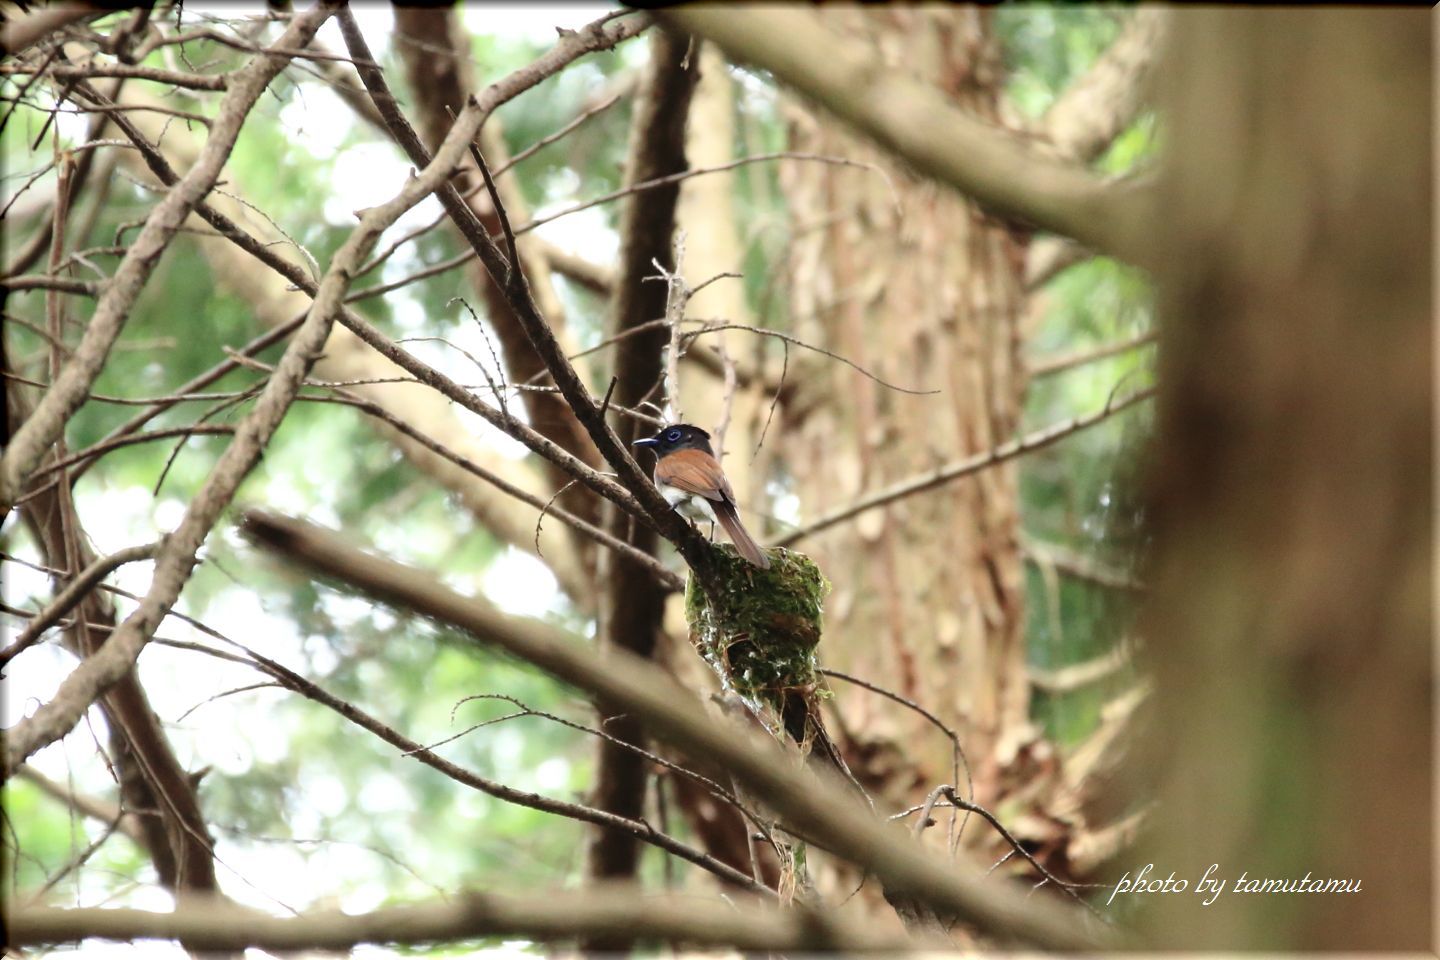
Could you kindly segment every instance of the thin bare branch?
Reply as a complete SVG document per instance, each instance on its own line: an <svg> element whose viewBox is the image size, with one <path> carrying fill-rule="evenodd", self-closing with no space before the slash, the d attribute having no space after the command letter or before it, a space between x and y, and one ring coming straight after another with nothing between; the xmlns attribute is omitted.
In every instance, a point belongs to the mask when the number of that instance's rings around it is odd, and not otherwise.
<svg viewBox="0 0 1440 960"><path fill-rule="evenodd" d="M1028 373L1032 379L1054 375L1081 366L1119 355L1149 344L1156 342L1158 336L1153 332L1147 332L1134 337L1097 348L1037 358L1030 363Z"/></svg>
<svg viewBox="0 0 1440 960"><path fill-rule="evenodd" d="M68 80L106 78L130 78L151 81L185 89L208 91L226 91L241 81L237 74L219 74L211 75L181 72L156 68L117 63L93 62L81 65L61 65L48 68L48 74L60 80ZM0 65L0 75L26 75L32 72L31 66L12 65Z"/></svg>
<svg viewBox="0 0 1440 960"><path fill-rule="evenodd" d="M37 480L81 461L101 458L105 454L122 447L175 437L187 438L198 435L229 435L235 432L234 426L194 424L132 434L102 441L46 465L35 472L33 478ZM17 499L17 503L34 496L37 491L33 491Z"/></svg>
<svg viewBox="0 0 1440 960"><path fill-rule="evenodd" d="M1110 922L1084 899L1078 891L1087 888L1110 887L1104 884L1076 883L1059 879L1038 861L1010 831L1004 827L993 813L978 804L957 798L954 786L946 784L937 787L928 794L925 802L892 816L891 820L903 819L917 812L921 814L913 828L916 838L933 822L929 815L938 807L948 807L978 814L997 831L1010 847L1006 855L987 871L987 875L1017 854L1032 865L1043 879L1037 886L1052 883L1103 922ZM941 803L943 797L947 802Z"/></svg>
<svg viewBox="0 0 1440 960"><path fill-rule="evenodd" d="M45 895L70 874L81 867L117 832L120 820L116 820L106 824L99 836L47 878L37 890L27 892L26 906L34 906L43 902Z"/></svg>
<svg viewBox="0 0 1440 960"><path fill-rule="evenodd" d="M131 112L143 111L162 114L202 125L208 128L212 122L211 118L205 115L155 104L118 104L105 106L95 105L75 105L68 109L58 108L55 112L75 116L111 113L124 111ZM49 110L32 101L16 99L12 101L19 105L48 112ZM87 149L95 149L101 146L118 146L115 142L104 141L83 146ZM8 100L11 98L0 98L0 100Z"/></svg>
<svg viewBox="0 0 1440 960"><path fill-rule="evenodd" d="M1093 557L1088 557L1077 551L1058 544L1040 542L1031 538L1023 540L1021 546L1026 558L1034 562L1050 564L1058 571L1074 578L1087 581L1110 589L1137 592L1145 590L1145 585L1126 572L1104 563Z"/></svg>
<svg viewBox="0 0 1440 960"><path fill-rule="evenodd" d="M1121 399L1108 403L1099 411L1047 427L984 452L944 465L917 477L902 481L827 514L776 539L771 546L789 546L860 514L910 496L929 491L984 469L1053 444L1073 434L1103 421L1156 394L1154 388L1145 388Z"/></svg>
<svg viewBox="0 0 1440 960"><path fill-rule="evenodd" d="M598 296L608 297L612 294L615 281L613 270L595 263L539 237L536 247L546 258L552 270Z"/></svg>
<svg viewBox="0 0 1440 960"><path fill-rule="evenodd" d="M251 357L281 341L298 329L305 319L304 313L290 321L255 338L234 352L231 356L177 388L171 396L154 399L144 411L107 433L100 442L106 442L135 433L151 420L180 403L192 398L191 394L217 381L241 365L240 358ZM88 459L78 466L71 476L78 478L97 461ZM235 394L194 397L193 399L225 399ZM113 403L120 398L107 398Z"/></svg>
<svg viewBox="0 0 1440 960"><path fill-rule="evenodd" d="M21 291L34 289L53 290L74 294L94 297L100 294L103 285L96 283L42 275L23 276L8 277L0 284L0 288L10 291ZM49 234L47 230L46 235L48 241Z"/></svg>
<svg viewBox="0 0 1440 960"><path fill-rule="evenodd" d="M1060 880L1031 854L989 810L977 804L960 798L952 786L947 785L937 789L955 806L979 815L997 831L1013 850L1026 860L1046 881L1054 884L1068 896L1087 910L1094 916L1103 920L1103 916L1080 895L1077 889L1086 885L1072 883Z"/></svg>
<svg viewBox="0 0 1440 960"><path fill-rule="evenodd" d="M1026 252L1025 287L1027 292L1033 293L1070 268L1093 259L1096 253L1078 243L1061 237L1047 236L1033 239Z"/></svg>
<svg viewBox="0 0 1440 960"><path fill-rule="evenodd" d="M1117 674L1133 662L1128 644L1119 643L1109 652L1082 662L1048 669L1029 666L1027 670L1031 684L1052 694L1064 693L1076 690Z"/></svg>
<svg viewBox="0 0 1440 960"><path fill-rule="evenodd" d="M567 216L637 193L673 185L694 177L724 172L751 164L789 159L860 168L877 174L890 185L888 175L878 165L848 158L793 151L781 151L744 157L723 164L683 171L638 182L592 199L575 204L543 217L535 218L515 229L516 236L527 234L541 226Z"/></svg>
<svg viewBox="0 0 1440 960"><path fill-rule="evenodd" d="M493 172L493 177L497 180L506 172L547 146L563 138L583 124L587 120L618 102L619 98L617 94L595 107L589 108L559 130L539 140L512 157ZM368 274L387 260L402 246L436 229L447 220L447 215L443 213L429 223L414 229L399 237L370 259L361 269L361 275ZM468 189L463 195L467 201L485 188L482 181ZM550 260L554 247L545 250L546 257ZM376 110L377 120L384 130L383 121Z"/></svg>
<svg viewBox="0 0 1440 960"><path fill-rule="evenodd" d="M406 422L379 405L347 391L337 389L335 398L314 397L310 400L328 400L354 407L382 421L451 462L509 495L540 510L542 516L553 516L605 547L623 553L646 568L655 579L669 590L681 590L684 586L683 578L663 565L654 557L638 550L588 522L518 487L462 455L440 444L423 431Z"/></svg>
<svg viewBox="0 0 1440 960"><path fill-rule="evenodd" d="M952 744L952 762L955 778L958 782L961 766L965 771L967 794L974 798L973 778L970 765L957 732L932 712L909 698L852 675L827 668L821 668L819 673L859 686L912 710L942 732ZM958 843L965 826L963 822L950 841L952 849Z"/></svg>
<svg viewBox="0 0 1440 960"><path fill-rule="evenodd" d="M726 437L732 420L734 399L738 385L738 377L736 364L730 356L722 341L717 349L723 368L722 384L721 413L714 430L716 458L722 461L727 452Z"/></svg>
<svg viewBox="0 0 1440 960"><path fill-rule="evenodd" d="M539 227L564 217L638 193L669 187L690 178L728 171L747 164L785 159L794 159L865 168L884 174L874 165L845 158L806 153L778 152L745 157L722 165L694 169L634 184L529 221L513 229L516 237L527 235ZM472 249L389 283L362 288L352 295L351 300L359 300L383 294L454 269L475 259L476 253Z"/></svg>
<svg viewBox="0 0 1440 960"><path fill-rule="evenodd" d="M299 674L210 628L197 624L202 631L244 652L251 663L285 687L331 710L399 750L403 756L412 758L457 782L507 802L574 820L601 825L623 832L694 864L743 889L759 892L769 892L749 877L713 857L656 830L642 820L623 817L583 804L560 800L517 789L484 777L443 758L424 745L412 740L364 711L352 703L335 696ZM494 611L491 630L528 629L530 621Z"/></svg>
<svg viewBox="0 0 1440 960"><path fill-rule="evenodd" d="M260 52L260 47L206 26L184 32L183 42L202 39L211 41L242 52ZM333 53L313 45L304 49L274 48L272 52L292 59L355 64L356 60L346 55ZM179 35L168 38L165 44L157 44L151 49L183 41ZM372 62L366 61L365 66L377 66Z"/></svg>
<svg viewBox="0 0 1440 960"><path fill-rule="evenodd" d="M869 379L888 389L912 395L933 395L941 392L936 389L917 389L904 387L887 381L849 359L828 349L811 344L795 336L778 331L752 325L726 322L703 321L700 329L685 334L685 341L691 341L705 335L726 330L742 330L783 341L823 355L845 364Z"/></svg>
<svg viewBox="0 0 1440 960"><path fill-rule="evenodd" d="M452 721L456 709L465 703L476 700L500 700L510 703L518 710L498 720L507 720L531 716L547 720L606 741L651 763L690 779L715 796L733 805L741 812L773 843L764 820L744 803L730 790L710 778L601 730L568 720L557 715L533 709L518 698L504 694L477 694L463 698L452 711ZM471 727L457 736L462 736L476 729L499 721L491 720Z"/></svg>
<svg viewBox="0 0 1440 960"><path fill-rule="evenodd" d="M0 651L0 667L4 666L18 654L36 642L45 631L54 625L72 609L105 577L124 564L154 557L161 544L157 542L122 549L106 556L98 558L83 570L32 619L11 644Z"/></svg>
<svg viewBox="0 0 1440 960"><path fill-rule="evenodd" d="M142 847L146 843L134 814L123 811L119 805L104 799L75 792L65 785L48 777L27 763L17 770L17 776L32 783L43 792L82 815L103 823L113 823L118 821L120 831Z"/></svg>

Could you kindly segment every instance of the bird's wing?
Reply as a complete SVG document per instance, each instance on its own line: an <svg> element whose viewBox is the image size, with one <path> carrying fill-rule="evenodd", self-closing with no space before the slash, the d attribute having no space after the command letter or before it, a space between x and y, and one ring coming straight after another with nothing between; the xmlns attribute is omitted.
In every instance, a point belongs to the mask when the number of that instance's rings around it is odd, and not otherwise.
<svg viewBox="0 0 1440 960"><path fill-rule="evenodd" d="M658 462L654 473L657 482L673 486L692 494L711 500L723 502L733 502L733 495L720 467L714 458L703 451L694 449L684 449L662 457Z"/></svg>

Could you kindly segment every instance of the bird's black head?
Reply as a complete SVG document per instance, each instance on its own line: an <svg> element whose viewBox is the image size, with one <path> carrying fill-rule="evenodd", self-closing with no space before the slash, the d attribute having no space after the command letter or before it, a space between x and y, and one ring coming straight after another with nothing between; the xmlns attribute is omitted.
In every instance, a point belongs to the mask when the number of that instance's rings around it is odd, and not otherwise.
<svg viewBox="0 0 1440 960"><path fill-rule="evenodd" d="M652 448L659 457L684 449L699 449L713 456L708 433L695 426L681 423L667 425L659 430L654 436L634 441L633 446Z"/></svg>

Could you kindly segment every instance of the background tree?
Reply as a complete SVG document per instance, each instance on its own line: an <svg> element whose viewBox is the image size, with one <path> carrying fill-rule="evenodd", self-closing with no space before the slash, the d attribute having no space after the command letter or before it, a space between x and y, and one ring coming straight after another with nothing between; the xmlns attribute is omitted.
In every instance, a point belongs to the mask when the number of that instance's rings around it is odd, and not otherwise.
<svg viewBox="0 0 1440 960"><path fill-rule="evenodd" d="M656 941L765 950L1020 942L1073 947L1110 941L1129 911L1103 888L1147 853L1135 837L1151 828L1182 874L1213 855L1238 870L1368 876L1359 840L1293 844L1277 822L1317 823L1335 810L1323 787L1362 756L1372 763L1356 801L1405 820L1423 811L1425 766L1385 767L1369 736L1340 736L1366 689L1345 657L1313 645L1311 599L1323 593L1335 651L1383 636L1393 691L1422 676L1419 523L1422 280L1406 258L1421 225L1394 205L1426 193L1419 166L1380 190L1381 147L1416 131L1428 32L1374 14L1319 16L1300 33L1235 13L1173 22L1157 10L669 10L524 32L519 13L319 8L222 18L169 7L120 12L38 10L5 24L5 367L9 433L0 466L9 642L5 804L12 934L35 943L161 931L191 949L405 942L574 941L593 951ZM752 531L814 558L831 582L819 659L833 672L822 716L874 812L752 735L690 643L683 575L710 597L734 589L724 561L660 502L625 445L676 413L713 431ZM1422 942L1425 879L1400 874L1360 899L1227 899L1224 924L1167 899L1147 921L1173 944L1378 947ZM1231 735L1178 737L1195 763L1153 802L1169 768L1135 736L1221 711ZM1385 397L1345 362L1343 316L1369 307L1391 320L1375 344ZM1167 314L1157 470L1142 484L1152 386L1151 275ZM227 903L167 917L38 906L168 905L159 889L305 915L269 922ZM1377 438L1355 479L1292 497L1334 462L1329 430ZM1277 304L1318 317L1310 360L1294 370ZM1156 186L1151 74L1166 77L1167 173ZM1424 727L1428 687L1373 715L1408 735ZM1248 686L1224 684L1259 633L1279 646ZM1213 787L1236 758L1213 743L1242 744L1231 813ZM256 506L337 526L382 559ZM444 905L410 901L493 887L502 875L513 889ZM1367 585L1340 586L1360 558L1384 554ZM1292 177L1293 159L1324 143L1314 177ZM1133 601L1154 581L1156 611L1135 626ZM1391 539L1363 534L1373 493ZM1135 653L1161 652L1160 698ZM1153 211L1161 201L1181 222L1156 241ZM778 896L804 909L767 913L750 902ZM1216 378L1236 356L1254 364L1248 377ZM1272 444L1303 407L1291 447ZM1355 227L1405 221L1415 234ZM1167 35L1178 52L1155 71Z"/></svg>

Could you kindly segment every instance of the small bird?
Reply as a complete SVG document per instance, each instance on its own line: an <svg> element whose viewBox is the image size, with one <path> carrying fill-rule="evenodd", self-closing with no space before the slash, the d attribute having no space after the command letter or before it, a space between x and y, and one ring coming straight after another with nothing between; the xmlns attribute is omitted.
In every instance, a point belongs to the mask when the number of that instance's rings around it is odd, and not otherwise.
<svg viewBox="0 0 1440 960"><path fill-rule="evenodd" d="M708 433L695 426L681 423L668 425L651 437L634 441L633 446L652 448L657 456L653 482L669 504L684 515L698 515L722 526L742 557L762 569L770 569L769 559L745 529L739 517L733 491L712 451Z"/></svg>

